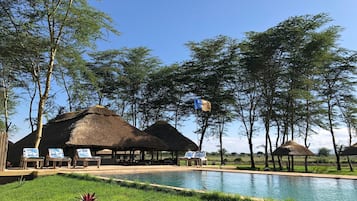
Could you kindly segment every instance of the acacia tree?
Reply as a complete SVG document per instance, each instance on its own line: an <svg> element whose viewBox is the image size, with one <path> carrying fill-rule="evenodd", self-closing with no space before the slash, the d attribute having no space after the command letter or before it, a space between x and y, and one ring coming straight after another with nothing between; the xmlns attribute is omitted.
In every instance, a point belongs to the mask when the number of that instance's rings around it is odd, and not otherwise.
<svg viewBox="0 0 357 201"><path fill-rule="evenodd" d="M119 63L121 67L119 74L119 86L122 100L126 101L129 108L127 111L128 119L131 120L133 126L137 126L139 122L142 125L138 126L141 127L145 126L140 121L140 111L139 105L141 101L144 87L148 81L148 76L152 73L159 67L160 63L159 59L151 55L151 50L145 47L139 47L130 49L124 48L122 51L122 56L120 59Z"/></svg>
<svg viewBox="0 0 357 201"><path fill-rule="evenodd" d="M317 104L313 97L314 90L317 82L316 77L318 71L317 69L322 65L321 61L321 57L328 52L330 48L334 45L333 42L336 38L335 34L338 29L332 26L322 29L330 20L325 14L319 14L317 15L309 15L292 17L275 27L275 32L279 39L280 46L279 48L282 53L281 68L282 72L281 78L283 81L279 88L279 98L282 104L280 108L282 120L284 123L284 135L287 139L294 140L295 137L303 136L305 144L308 147L307 139L314 123L313 119L316 119ZM305 163L305 168L307 172L307 163ZM292 163L292 170L294 169L293 162ZM295 131L299 131L298 135Z"/></svg>
<svg viewBox="0 0 357 201"><path fill-rule="evenodd" d="M320 85L319 95L323 103L322 107L326 110L326 118L323 127L330 131L333 146L334 154L335 154L337 170L341 170L340 155L339 156L340 149L337 144L336 139L336 135L335 130L339 125L339 102L342 102L345 97L353 96L354 86L353 77L356 69L355 63L356 55L346 50L338 49L325 57L325 65L321 67L320 76Z"/></svg>
<svg viewBox="0 0 357 201"><path fill-rule="evenodd" d="M357 109L356 107L357 103L357 98L351 95L346 95L348 96L343 97L339 100L338 101L338 106L340 110L341 116L347 128L348 135L349 137L348 146L352 146L352 141L354 135L355 137L356 133L357 129ZM353 171L353 167L350 159L348 155L347 157L348 162L350 169L350 171Z"/></svg>
<svg viewBox="0 0 357 201"><path fill-rule="evenodd" d="M91 100L90 92L92 92L95 90L89 90L88 77L94 77L91 72L87 65L87 61L84 60L83 56L76 51L69 49L71 47L68 47L65 52L57 55L57 66L61 66L54 74L55 79L57 85L63 89L67 97L67 107L62 106L64 110L67 108L71 111L94 104Z"/></svg>
<svg viewBox="0 0 357 201"><path fill-rule="evenodd" d="M275 35L271 33L274 31L270 29L262 33L252 32L247 33L247 40L243 54L244 65L241 67L245 68L250 79L257 80L260 97L258 108L259 116L263 123L265 130L265 168L269 167L268 159L269 155L269 146L271 150L270 130L274 113L275 100L276 100L280 77L281 70L280 67L281 53L278 48L280 45Z"/></svg>
<svg viewBox="0 0 357 201"><path fill-rule="evenodd" d="M200 42L190 42L186 44L192 52L191 59L183 64L184 72L186 76L185 79L188 86L187 96L191 98L191 107L192 109L193 98L200 98L205 99L211 102L212 108L211 112L197 111L195 114L199 128L196 133L200 134L199 149L202 149L203 140L207 132L211 126L212 131L218 130L220 142L222 141L222 137L225 130L223 126L233 120L230 114L232 110L231 107L234 102L234 95L231 83L233 82L234 78L233 70L236 62L238 46L236 41L226 36L219 36L213 39L207 39ZM212 127L214 125L217 127Z"/></svg>
<svg viewBox="0 0 357 201"><path fill-rule="evenodd" d="M139 109L142 115L142 123L144 127L147 127L155 122L159 120L164 120L168 119L167 109L171 103L171 101L175 100L171 95L170 91L173 87L171 85L172 81L168 79L168 75L170 74L172 69L167 67L164 67L156 70L148 76L147 82L144 87L141 101L139 105Z"/></svg>
<svg viewBox="0 0 357 201"><path fill-rule="evenodd" d="M322 58L329 54L330 50L334 45L338 28L332 26L325 29L321 29L331 20L324 14L291 17L284 21L262 33L248 33L248 37L243 54L244 67L248 69L248 73L259 82L259 87L262 100L259 108L266 132L266 162L267 160L268 146L272 150L271 140L269 132L273 125L271 120L274 120L278 129L277 142L280 138L280 132L282 132L282 144L287 140L293 140L297 136L296 131L302 131L305 126L304 137L305 145L308 146L307 139L312 126L316 125L315 120L319 111L316 100L313 99L318 79L319 69L325 62ZM273 156L272 160L274 164Z"/></svg>
<svg viewBox="0 0 357 201"><path fill-rule="evenodd" d="M238 120L240 120L243 126L245 135L246 136L250 153L250 158L251 168L255 170L254 151L253 140L256 129L256 125L255 124L258 120L258 108L260 97L259 89L258 88L259 84L258 84L257 80L250 78L248 73L246 72L244 68L238 68L237 76L237 80L235 83L235 109Z"/></svg>
<svg viewBox="0 0 357 201"><path fill-rule="evenodd" d="M95 40L102 37L102 28L114 31L110 25L111 19L103 13L89 6L86 0L46 0L42 1L24 0L20 0L15 2L12 6L8 8L7 16L6 20L10 21L14 29L19 31L18 33L24 32L34 38L40 39L42 48L39 52L41 62L36 65L28 67L28 71L22 73L30 73L36 82L38 94L37 125L35 147L39 146L42 136L43 118L46 102L50 95L50 91L53 73L56 69L55 67L57 55L69 48L78 52L87 47L93 46ZM21 44L23 39L19 37L18 39ZM25 30L19 30L18 27L25 28ZM35 45L31 47L35 48Z"/></svg>
<svg viewBox="0 0 357 201"><path fill-rule="evenodd" d="M142 113L144 122L144 127L148 126L153 123L159 120L163 120L170 121L174 122L174 127L176 128L182 118L183 118L189 114L186 107L181 107L184 103L183 98L185 94L182 88L183 82L180 81L179 65L175 64L170 66L165 66L157 69L152 73L148 76L148 80L144 88L142 96L143 96L142 100L140 104L140 112Z"/></svg>
<svg viewBox="0 0 357 201"><path fill-rule="evenodd" d="M89 87L93 92L94 96L97 101L96 103L100 105L106 104L110 104L118 98L117 94L119 93L117 88L118 84L118 79L121 68L120 64L120 60L121 54L120 50L107 50L105 51L95 52L90 54L91 60L87 65L89 68L87 72L85 72L85 78L86 76Z"/></svg>

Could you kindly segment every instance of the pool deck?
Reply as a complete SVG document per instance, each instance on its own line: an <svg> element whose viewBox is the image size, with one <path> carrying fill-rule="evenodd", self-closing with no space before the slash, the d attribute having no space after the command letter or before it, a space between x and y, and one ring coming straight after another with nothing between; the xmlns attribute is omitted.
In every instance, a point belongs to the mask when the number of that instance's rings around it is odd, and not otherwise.
<svg viewBox="0 0 357 201"><path fill-rule="evenodd" d="M345 175L318 174L310 173L289 172L269 171L257 171L241 170L237 170L233 167L224 167L220 168L216 166L205 166L201 167L189 166L162 165L133 166L107 165L103 165L98 168L95 166L89 166L85 168L81 167L72 168L62 167L54 169L52 168L45 168L41 169L29 168L25 170L18 168L13 168L7 169L0 173L0 177L7 176L13 176L34 175L38 176L47 175L51 175L61 173L67 173L90 174L98 175L109 174L132 174L150 172L177 171L199 170L216 171L234 172L243 173L260 174L277 175L289 176L310 177L326 178L343 179L350 179L357 180L357 176Z"/></svg>

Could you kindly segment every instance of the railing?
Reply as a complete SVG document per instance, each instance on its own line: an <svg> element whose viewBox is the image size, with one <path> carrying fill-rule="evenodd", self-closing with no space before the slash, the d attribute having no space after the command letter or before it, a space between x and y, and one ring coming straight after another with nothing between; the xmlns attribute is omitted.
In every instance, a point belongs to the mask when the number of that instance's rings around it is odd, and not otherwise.
<svg viewBox="0 0 357 201"><path fill-rule="evenodd" d="M7 133L3 132L1 132L0 135L0 172L5 170L6 168L7 159L6 161L7 156L8 142L8 137Z"/></svg>

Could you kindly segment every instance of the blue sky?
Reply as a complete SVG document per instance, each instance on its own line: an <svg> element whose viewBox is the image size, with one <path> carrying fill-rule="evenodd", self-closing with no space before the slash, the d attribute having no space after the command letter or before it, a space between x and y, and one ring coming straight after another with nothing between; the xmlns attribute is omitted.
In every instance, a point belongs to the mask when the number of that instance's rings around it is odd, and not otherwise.
<svg viewBox="0 0 357 201"><path fill-rule="evenodd" d="M357 16L357 0L351 0L262 0L156 0L89 0L90 4L113 18L116 29L121 32L120 36L108 34L105 41L97 42L100 50L143 46L152 50L152 55L158 57L164 65L168 65L189 59L190 53L184 44L190 41L200 41L220 35L225 35L239 40L244 39L244 32L255 31L260 32L276 25L280 22L287 19L291 16L311 14L326 13L333 19L330 25L337 25L343 28L339 42L340 46L357 51L357 44L356 40L357 32L356 20ZM235 127L231 126L224 141L224 146L231 152L247 152L246 139L239 135ZM327 132L321 130L322 134L312 140L312 148L329 147L332 142ZM188 119L179 130L197 143L197 138L193 132L197 126ZM19 128L14 139L19 139L28 133L20 125L28 124L22 119L15 122ZM215 138L204 143L204 149L211 151L217 150ZM263 144L262 138L257 137L255 143L256 145ZM346 144L345 136L341 135L340 143ZM343 129L337 132L343 133Z"/></svg>
<svg viewBox="0 0 357 201"><path fill-rule="evenodd" d="M225 35L242 40L244 33L250 31L263 31L276 25L291 16L310 14L317 14L323 12L328 13L334 21L330 24L338 25L345 28L341 36L341 46L356 50L356 45L354 38L357 32L357 27L355 26L357 1L349 0L334 1L330 0L297 0L293 1L279 0L175 0L152 0L148 1L142 0L105 0L99 1L91 0L91 5L105 12L114 19L116 28L121 32L121 35L116 37L109 35L107 43L100 43L99 48L103 49L112 48L131 47L144 46L152 49L154 55L159 57L164 64L170 64L188 59L189 53L184 44L190 41L199 41L221 35Z"/></svg>

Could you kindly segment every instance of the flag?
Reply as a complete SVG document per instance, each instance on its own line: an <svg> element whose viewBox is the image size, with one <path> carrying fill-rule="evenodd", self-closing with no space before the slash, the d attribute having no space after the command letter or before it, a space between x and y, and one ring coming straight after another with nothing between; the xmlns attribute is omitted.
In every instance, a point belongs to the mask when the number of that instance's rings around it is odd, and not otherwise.
<svg viewBox="0 0 357 201"><path fill-rule="evenodd" d="M211 110L211 103L209 101L202 99L195 99L194 102L194 107L196 110L199 109L206 112L210 112Z"/></svg>

